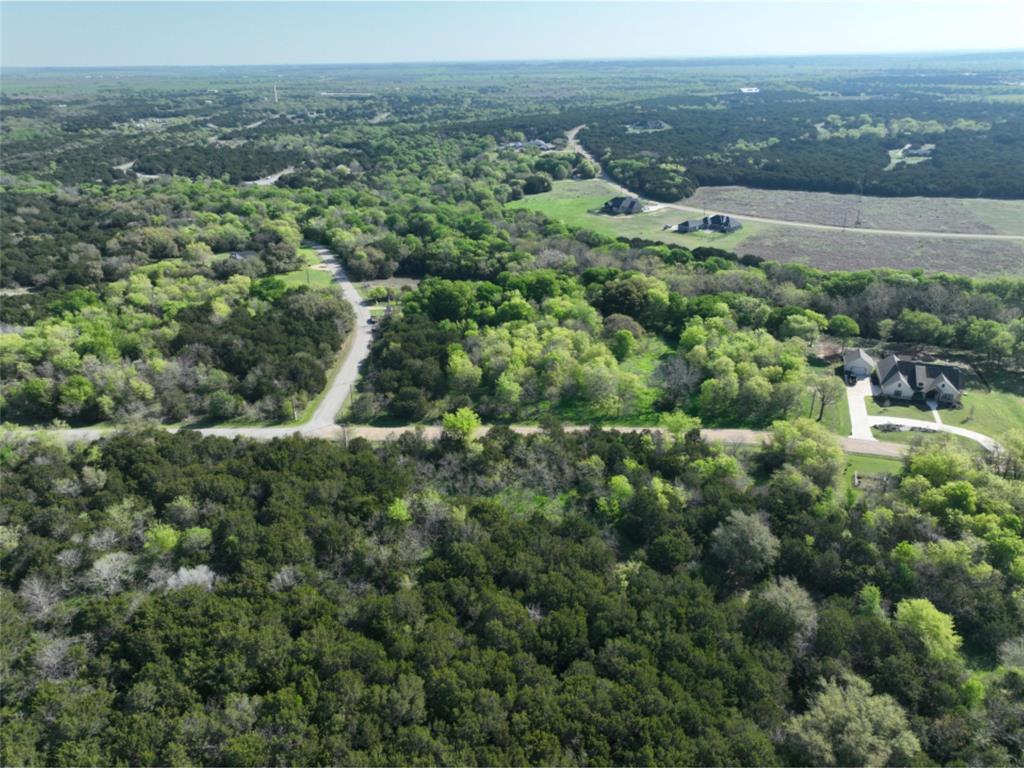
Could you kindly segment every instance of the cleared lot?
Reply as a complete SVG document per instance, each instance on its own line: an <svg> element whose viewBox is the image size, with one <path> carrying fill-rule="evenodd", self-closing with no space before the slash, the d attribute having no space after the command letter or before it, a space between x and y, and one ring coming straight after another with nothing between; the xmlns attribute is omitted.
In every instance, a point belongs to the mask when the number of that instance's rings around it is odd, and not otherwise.
<svg viewBox="0 0 1024 768"><path fill-rule="evenodd" d="M982 241L882 235L780 226L764 226L742 243L741 251L781 262L798 262L822 268L853 270L883 267L910 269L915 268L974 276L1024 275L1024 241Z"/></svg>
<svg viewBox="0 0 1024 768"><path fill-rule="evenodd" d="M1024 201L950 198L888 198L778 190L760 190L734 186L700 187L696 194L680 203L741 214L791 221L864 228L985 234L1024 235Z"/></svg>

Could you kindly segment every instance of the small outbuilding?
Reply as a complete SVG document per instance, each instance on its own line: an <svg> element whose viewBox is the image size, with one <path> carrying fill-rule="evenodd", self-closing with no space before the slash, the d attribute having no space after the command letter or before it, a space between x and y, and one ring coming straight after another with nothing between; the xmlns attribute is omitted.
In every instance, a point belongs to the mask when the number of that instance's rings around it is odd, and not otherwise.
<svg viewBox="0 0 1024 768"><path fill-rule="evenodd" d="M875 369L876 365L874 359L861 348L853 348L845 351L843 355L843 363L845 376L857 379L861 379L869 377Z"/></svg>
<svg viewBox="0 0 1024 768"><path fill-rule="evenodd" d="M687 220L680 223L676 226L675 230L680 233L686 233L698 231L705 229L705 226L702 220L698 219L691 220Z"/></svg>

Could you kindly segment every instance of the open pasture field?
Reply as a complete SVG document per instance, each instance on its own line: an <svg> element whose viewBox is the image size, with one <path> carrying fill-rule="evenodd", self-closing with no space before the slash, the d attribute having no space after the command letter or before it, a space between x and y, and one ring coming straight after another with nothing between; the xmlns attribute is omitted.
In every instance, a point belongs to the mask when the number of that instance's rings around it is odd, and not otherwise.
<svg viewBox="0 0 1024 768"><path fill-rule="evenodd" d="M798 262L825 269L861 270L875 268L920 269L979 277L990 276L1024 276L1024 241L966 240L859 233L854 231L820 230L779 225L765 227L744 241L741 251L781 262Z"/></svg>
<svg viewBox="0 0 1024 768"><path fill-rule="evenodd" d="M983 234L1024 235L1024 200L1007 200L915 197L897 198L782 190L763 190L734 186L700 187L694 195L680 203L736 214L837 226L885 229Z"/></svg>

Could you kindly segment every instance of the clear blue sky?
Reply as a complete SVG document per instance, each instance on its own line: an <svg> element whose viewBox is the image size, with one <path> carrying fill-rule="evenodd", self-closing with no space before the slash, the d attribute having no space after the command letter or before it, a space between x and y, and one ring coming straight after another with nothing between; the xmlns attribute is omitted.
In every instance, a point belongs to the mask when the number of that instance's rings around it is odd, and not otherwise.
<svg viewBox="0 0 1024 768"><path fill-rule="evenodd" d="M279 64L524 59L565 59L736 56L915 51L1024 49L1024 0L963 0L959 2L815 2L625 2L352 2L4 2L0 3L0 60L4 66L106 66Z"/></svg>

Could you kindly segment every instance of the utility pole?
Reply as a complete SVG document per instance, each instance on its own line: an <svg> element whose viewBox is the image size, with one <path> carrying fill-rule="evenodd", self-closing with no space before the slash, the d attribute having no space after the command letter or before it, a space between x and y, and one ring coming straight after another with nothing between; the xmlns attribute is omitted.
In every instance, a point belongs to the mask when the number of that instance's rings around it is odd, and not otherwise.
<svg viewBox="0 0 1024 768"><path fill-rule="evenodd" d="M278 93L276 85L274 82L273 87L274 99L275 105L279 101L278 97Z"/></svg>

